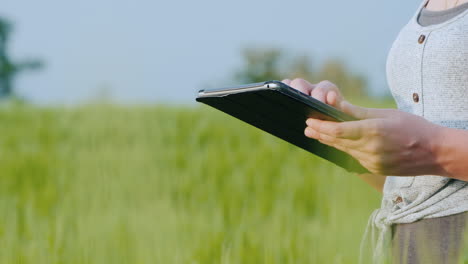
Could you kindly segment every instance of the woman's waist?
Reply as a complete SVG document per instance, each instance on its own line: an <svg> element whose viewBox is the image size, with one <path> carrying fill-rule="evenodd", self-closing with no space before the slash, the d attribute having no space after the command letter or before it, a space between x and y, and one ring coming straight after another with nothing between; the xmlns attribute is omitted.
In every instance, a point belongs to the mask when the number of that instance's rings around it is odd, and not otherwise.
<svg viewBox="0 0 468 264"><path fill-rule="evenodd" d="M457 180L450 178L434 175L423 175L421 176L407 177L387 176L384 188L384 194L382 204L383 207L394 216L401 217L411 214L418 214L418 217L423 218L427 216L447 213L450 212L458 212L461 207L468 207L468 182Z"/></svg>

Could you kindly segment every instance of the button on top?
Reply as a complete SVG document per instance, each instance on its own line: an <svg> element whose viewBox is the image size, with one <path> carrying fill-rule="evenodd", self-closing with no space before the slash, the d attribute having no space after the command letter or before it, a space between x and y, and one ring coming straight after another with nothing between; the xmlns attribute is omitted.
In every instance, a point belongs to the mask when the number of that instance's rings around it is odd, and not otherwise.
<svg viewBox="0 0 468 264"><path fill-rule="evenodd" d="M421 44L425 41L426 37L425 35L420 35L419 40L418 38L418 43Z"/></svg>
<svg viewBox="0 0 468 264"><path fill-rule="evenodd" d="M413 101L416 103L420 102L419 101L419 95L417 93L413 93Z"/></svg>

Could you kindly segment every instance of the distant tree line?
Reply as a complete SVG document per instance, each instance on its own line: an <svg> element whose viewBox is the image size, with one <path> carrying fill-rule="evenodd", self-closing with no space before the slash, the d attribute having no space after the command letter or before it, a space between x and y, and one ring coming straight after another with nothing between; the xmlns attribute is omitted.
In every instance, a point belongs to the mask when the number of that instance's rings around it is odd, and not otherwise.
<svg viewBox="0 0 468 264"><path fill-rule="evenodd" d="M43 65L41 61L34 59L30 60L26 60L19 62L13 62L10 56L8 47L8 43L10 39L13 27L11 23L5 19L0 17L0 98L4 97L8 97L14 94L14 78L21 72L28 69L31 70L36 70L42 68Z"/></svg>
<svg viewBox="0 0 468 264"><path fill-rule="evenodd" d="M325 61L319 68L315 70L310 57L306 55L295 56L289 59L283 50L276 48L247 48L242 51L242 55L244 63L234 75L235 82L244 83L259 82L269 80L280 80L286 78L303 78L313 83L316 83L322 80L329 80L337 85L342 91L345 97L367 96L367 82L364 77L353 73L347 69L344 63L335 59Z"/></svg>

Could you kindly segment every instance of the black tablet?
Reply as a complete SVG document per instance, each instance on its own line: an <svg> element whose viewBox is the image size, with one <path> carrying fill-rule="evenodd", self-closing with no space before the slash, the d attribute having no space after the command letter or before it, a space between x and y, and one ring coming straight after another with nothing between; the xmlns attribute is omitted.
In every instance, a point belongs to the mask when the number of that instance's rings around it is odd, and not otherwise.
<svg viewBox="0 0 468 264"><path fill-rule="evenodd" d="M200 90L196 99L196 101L204 103L239 119L301 148L325 159L351 172L364 173L369 172L358 161L348 154L332 147L321 143L314 139L308 138L303 134L306 127L305 120L310 117L340 122L356 120L357 119L346 114L339 110L293 88L279 81L268 81L266 82L249 84L241 86L217 89Z"/></svg>

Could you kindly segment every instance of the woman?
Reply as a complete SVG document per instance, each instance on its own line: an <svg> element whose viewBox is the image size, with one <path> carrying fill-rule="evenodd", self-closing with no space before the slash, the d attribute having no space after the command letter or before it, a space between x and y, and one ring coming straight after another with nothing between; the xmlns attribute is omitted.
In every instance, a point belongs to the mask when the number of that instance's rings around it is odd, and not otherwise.
<svg viewBox="0 0 468 264"><path fill-rule="evenodd" d="M377 109L354 106L345 100L336 86L327 80L314 85L302 79L282 81L293 87L362 120L340 123L309 118L306 123L305 135L350 154L372 173L358 175L375 188L383 192L382 207L372 215L371 220L381 230L378 245L382 246L385 234L391 234L392 239L394 263L456 263L463 253L463 236L468 216L468 0L425 0L407 25L401 30L390 51L387 60L387 79L398 109ZM376 252L380 252L382 248L377 247Z"/></svg>

